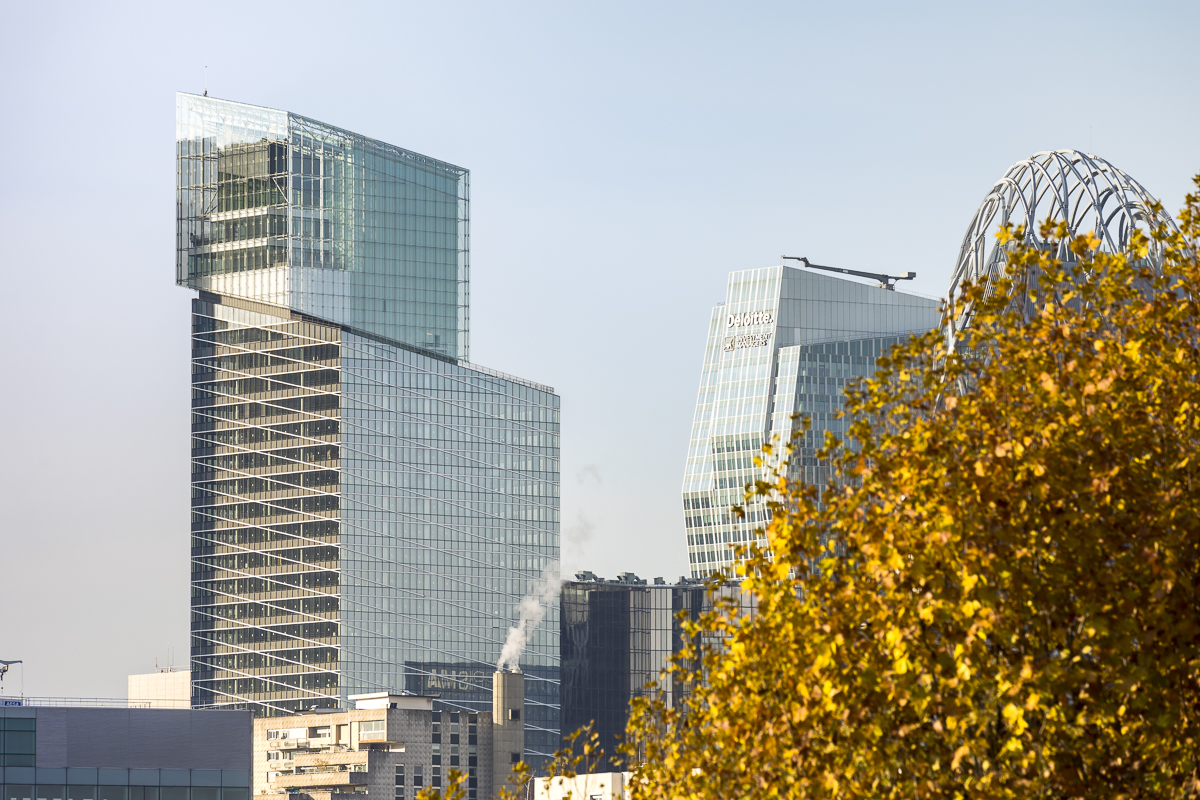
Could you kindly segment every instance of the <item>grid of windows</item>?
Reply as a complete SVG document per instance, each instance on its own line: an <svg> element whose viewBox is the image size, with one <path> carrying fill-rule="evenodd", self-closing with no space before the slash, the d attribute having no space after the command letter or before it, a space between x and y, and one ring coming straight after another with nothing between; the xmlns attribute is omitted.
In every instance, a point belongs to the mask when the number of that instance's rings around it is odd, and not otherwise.
<svg viewBox="0 0 1200 800"><path fill-rule="evenodd" d="M294 114L182 93L177 96L177 282L188 287L275 304L391 339L462 359L469 358L469 176L467 170Z"/></svg>
<svg viewBox="0 0 1200 800"><path fill-rule="evenodd" d="M558 398L539 387L514 383L345 332L342 342L342 422L343 576L353 570L357 580L343 586L343 685L349 695L397 686L419 694L438 694L448 709L489 711L494 664L522 595L558 552ZM550 607L544 622L534 631L522 660L527 690L527 744L533 753L551 754L557 748L558 674L557 608Z"/></svg>
<svg viewBox="0 0 1200 800"><path fill-rule="evenodd" d="M249 788L129 786L118 785L36 784L22 784L6 783L3 787L3 800L249 800Z"/></svg>
<svg viewBox="0 0 1200 800"><path fill-rule="evenodd" d="M851 379L873 375L876 359L906 335L934 328L940 320L938 301L786 267L775 267L730 273L726 302L713 309L684 478L682 506L692 577L701 577L731 564L731 545L756 541L765 545L761 530L771 516L764 503L747 505L744 518L734 519L729 508L744 503L744 486L763 475L754 462L764 443L790 440L794 413L807 415L813 424L791 462L795 477L820 487L829 480L828 468L817 463L816 454L828 432L843 435L848 421L835 418L843 403L842 391Z"/></svg>
<svg viewBox="0 0 1200 800"><path fill-rule="evenodd" d="M592 724L611 769L621 769L617 748L623 742L631 699L649 694L647 686L654 685L654 692L670 707L680 700L686 687L677 680L664 681L660 673L687 642L680 613L693 620L713 607L704 584L663 585L594 579L564 582L561 594L562 685L562 729L566 737L584 725ZM745 613L755 612L754 597L740 594L734 586L722 587L721 594L736 599ZM564 740L563 746L575 747L575 755L582 755L582 741Z"/></svg>
<svg viewBox="0 0 1200 800"><path fill-rule="evenodd" d="M490 710L492 672L519 601L558 553L558 399L552 389L469 364L469 183L461 168L293 114L182 93L177 98L177 283L201 291L193 315L193 702L198 705L248 705L266 715L341 703L351 694L385 690L437 695L445 709ZM555 751L559 737L557 608L550 608L522 658L527 690L526 740L531 764Z"/></svg>
<svg viewBox="0 0 1200 800"><path fill-rule="evenodd" d="M3 800L249 800L249 772L242 770L134 769L126 768L40 768L11 766L0 769ZM6 732L13 722L33 722L8 718Z"/></svg>
<svg viewBox="0 0 1200 800"><path fill-rule="evenodd" d="M333 327L291 320L286 313L243 302L240 308L205 294L193 303L192 535L192 622L193 702L198 705L225 705L251 697L263 711L278 712L312 706L314 700L339 697L340 545L340 331Z"/></svg>
<svg viewBox="0 0 1200 800"><path fill-rule="evenodd" d="M440 695L447 708L490 710L491 673L520 599L558 551L558 398L544 387L504 379L446 360L304 319L294 320L287 310L206 294L195 302L193 444L193 651L195 703L202 705L254 704L261 713L280 713L365 692L398 689ZM550 608L542 625L534 631L522 662L527 678L527 740L532 754L553 753L558 737L557 608Z"/></svg>

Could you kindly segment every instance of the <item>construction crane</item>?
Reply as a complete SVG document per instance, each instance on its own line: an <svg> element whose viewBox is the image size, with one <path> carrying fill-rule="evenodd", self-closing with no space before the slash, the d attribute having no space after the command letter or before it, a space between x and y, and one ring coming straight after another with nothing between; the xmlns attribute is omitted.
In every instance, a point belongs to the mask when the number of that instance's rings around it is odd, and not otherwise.
<svg viewBox="0 0 1200 800"><path fill-rule="evenodd" d="M10 665L24 663L20 660L0 660L0 681L2 681L4 675L8 672Z"/></svg>
<svg viewBox="0 0 1200 800"><path fill-rule="evenodd" d="M796 260L802 262L806 267L840 273L854 276L872 279L879 281L880 288L884 288L890 291L895 291L894 281L903 280L913 280L917 273L909 271L905 276L892 276L888 275L813 264L805 257L793 257L784 255L780 258L787 260Z"/></svg>

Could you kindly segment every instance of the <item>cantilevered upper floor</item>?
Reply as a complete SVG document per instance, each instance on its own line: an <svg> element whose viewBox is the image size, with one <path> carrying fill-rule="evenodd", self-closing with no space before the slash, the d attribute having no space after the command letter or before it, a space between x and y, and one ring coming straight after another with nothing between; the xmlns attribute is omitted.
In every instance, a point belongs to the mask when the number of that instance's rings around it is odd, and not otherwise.
<svg viewBox="0 0 1200 800"><path fill-rule="evenodd" d="M194 289L281 306L372 335L464 360L469 358L469 175L468 170L292 113L184 93L177 94L177 283Z"/></svg>

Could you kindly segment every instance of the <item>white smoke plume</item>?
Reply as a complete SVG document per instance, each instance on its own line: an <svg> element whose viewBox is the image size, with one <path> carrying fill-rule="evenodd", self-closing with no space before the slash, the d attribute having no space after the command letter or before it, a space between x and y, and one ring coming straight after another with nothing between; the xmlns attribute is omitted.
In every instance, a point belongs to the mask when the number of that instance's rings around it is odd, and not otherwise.
<svg viewBox="0 0 1200 800"><path fill-rule="evenodd" d="M497 665L498 670L517 669L531 631L536 628L545 617L547 607L557 599L562 583L559 562L551 561L544 569L540 579L532 583L528 592L517 607L520 616L517 625L510 628Z"/></svg>
<svg viewBox="0 0 1200 800"><path fill-rule="evenodd" d="M585 555L586 545L590 540L595 526L586 518L583 512L579 510L576 522L563 528L562 532L566 545L566 553L572 561Z"/></svg>
<svg viewBox="0 0 1200 800"><path fill-rule="evenodd" d="M603 485L603 481L601 475L598 465L594 464L587 464L577 472L577 481L582 486L590 476L598 485Z"/></svg>

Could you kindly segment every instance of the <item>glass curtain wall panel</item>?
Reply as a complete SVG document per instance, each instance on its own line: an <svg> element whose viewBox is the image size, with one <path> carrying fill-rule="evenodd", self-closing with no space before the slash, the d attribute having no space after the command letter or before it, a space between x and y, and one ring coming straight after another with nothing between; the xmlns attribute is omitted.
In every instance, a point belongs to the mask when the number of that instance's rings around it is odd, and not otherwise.
<svg viewBox="0 0 1200 800"><path fill-rule="evenodd" d="M181 93L177 95L177 283L195 289L274 304L392 340L461 359L469 359L469 173L465 169L289 112Z"/></svg>
<svg viewBox="0 0 1200 800"><path fill-rule="evenodd" d="M705 576L732 563L730 544L756 542L766 546L760 532L770 516L764 503L750 504L743 519L733 519L730 506L743 503L743 487L763 474L752 463L764 443L789 441L793 429L792 414L808 415L813 423L792 460L793 476L822 487L829 481L828 468L818 465L815 455L828 431L843 437L848 421L833 418L842 407L842 391L850 379L873 375L876 359L901 339L939 325L939 301L789 267L778 266L730 273L725 302L712 309L683 483L682 506L692 578Z"/></svg>
<svg viewBox="0 0 1200 800"><path fill-rule="evenodd" d="M349 694L403 690L437 696L451 710L490 711L492 673L521 599L559 552L559 398L546 387L490 374L448 359L315 322L285 309L206 293L194 302L193 371L193 655L194 705L246 707L267 715L323 706L346 705ZM526 745L535 761L554 752L559 742L558 608L551 605L520 658L526 686Z"/></svg>
<svg viewBox="0 0 1200 800"><path fill-rule="evenodd" d="M491 711L492 674L519 601L559 553L559 398L546 387L483 373L473 368L347 332L343 334L342 522L343 630L342 676L344 696L392 688L437 695L450 710ZM543 622L534 630L520 662L526 689L526 746L531 754L551 755L558 745L558 609L551 605Z"/></svg>
<svg viewBox="0 0 1200 800"><path fill-rule="evenodd" d="M619 768L617 747L623 742L632 699L656 694L671 708L685 697L683 682L663 679L660 673L687 642L680 613L693 620L713 607L704 585L700 583L677 585L638 585L613 581L594 580L564 582L561 595L562 730L564 747L574 747L576 754L582 754L582 741L569 742L570 735L589 723L599 736L600 744L612 768ZM755 600L732 585L720 588L720 595L735 599L744 613L755 614Z"/></svg>
<svg viewBox="0 0 1200 800"><path fill-rule="evenodd" d="M280 714L314 706L345 705L348 695L383 690L436 694L446 710L490 711L493 671L519 601L558 555L558 398L550 388L469 363L469 175L458 167L292 113L181 93L177 98L177 284L201 291L194 307L193 622L194 705L248 706L260 714ZM526 755L535 761L558 746L558 609L551 607L520 660L526 675Z"/></svg>
<svg viewBox="0 0 1200 800"><path fill-rule="evenodd" d="M193 301L192 500L192 610L191 614L193 705L246 707L247 701L264 714L335 704L339 696L340 602L340 331L335 327L291 320L286 311L245 303L225 306L206 294Z"/></svg>

